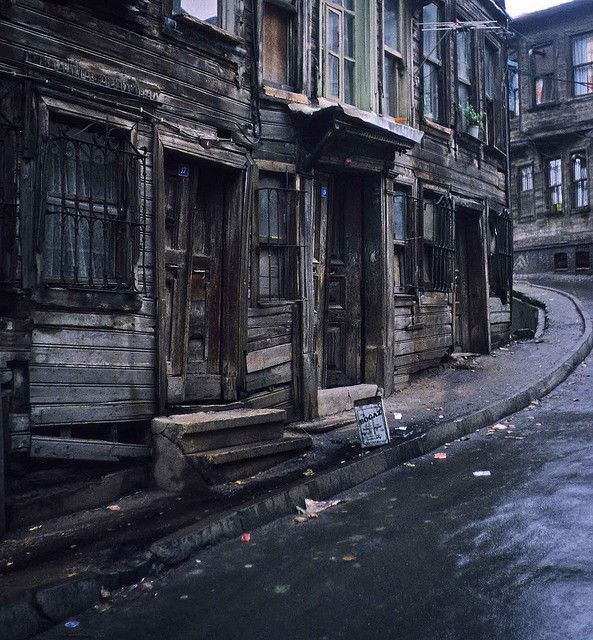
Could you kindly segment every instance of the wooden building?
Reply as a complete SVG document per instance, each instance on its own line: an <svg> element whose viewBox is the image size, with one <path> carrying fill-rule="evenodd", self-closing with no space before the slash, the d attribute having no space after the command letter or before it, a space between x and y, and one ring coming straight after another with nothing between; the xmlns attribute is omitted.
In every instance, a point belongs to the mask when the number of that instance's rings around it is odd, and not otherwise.
<svg viewBox="0 0 593 640"><path fill-rule="evenodd" d="M514 21L510 68L511 158L512 163L511 178L512 210L515 223L515 268L518 273L556 272L590 274L593 245L593 224L591 220L591 189L588 158L591 151L591 134L593 124L593 1L576 0L571 3L524 15Z"/></svg>
<svg viewBox="0 0 593 640"><path fill-rule="evenodd" d="M4 44L0 61L0 226L0 370L8 398L4 411L8 450L16 457L94 460L144 459L152 443L148 426L153 417L183 413L183 434L217 436L181 449L202 476L205 466L241 462L231 474L259 467L244 461L276 462L310 445L308 438L282 437L276 427L286 419L314 418L379 387L389 394L406 383L415 371L438 364L453 350L485 352L506 339L510 321L511 231L508 213L505 12L501 0L415 2L404 0L103 0L3 0L0 4L0 36ZM192 414L215 411L218 420L192 422ZM481 115L478 130L472 129L470 104ZM262 423L274 424L274 435L262 434Z"/></svg>

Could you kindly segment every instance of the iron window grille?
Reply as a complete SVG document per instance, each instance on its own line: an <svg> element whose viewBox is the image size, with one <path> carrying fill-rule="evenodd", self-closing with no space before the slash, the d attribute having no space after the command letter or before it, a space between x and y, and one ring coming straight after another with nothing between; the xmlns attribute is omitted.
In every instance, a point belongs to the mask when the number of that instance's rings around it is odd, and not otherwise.
<svg viewBox="0 0 593 640"><path fill-rule="evenodd" d="M147 186L146 177L146 154L133 146L123 131L112 127L107 123L100 126L93 124L79 126L51 121L45 159L45 203L43 255L43 279L45 284L107 290L146 291L145 243Z"/></svg>
<svg viewBox="0 0 593 640"><path fill-rule="evenodd" d="M284 182L284 176L266 176L260 175L260 187L257 191L258 215L256 236L257 240L257 283L258 299L263 301L284 300L295 300L299 298L299 274L302 247L298 242L298 223L303 209L304 193L292 188L278 186L278 182Z"/></svg>
<svg viewBox="0 0 593 640"><path fill-rule="evenodd" d="M513 266L513 245L512 220L508 209L498 212L489 212L490 248L489 256L490 264L490 287L493 293L500 298L504 305L509 301L512 288Z"/></svg>
<svg viewBox="0 0 593 640"><path fill-rule="evenodd" d="M422 204L423 209L422 222L423 233L422 246L422 278L424 290L449 293L452 289L454 280L455 262L455 214L449 197L443 196L439 199L425 198Z"/></svg>
<svg viewBox="0 0 593 640"><path fill-rule="evenodd" d="M19 180L18 175L18 148L21 130L17 125L12 123L0 112L0 284L12 284L15 280L18 243L17 238L17 216Z"/></svg>

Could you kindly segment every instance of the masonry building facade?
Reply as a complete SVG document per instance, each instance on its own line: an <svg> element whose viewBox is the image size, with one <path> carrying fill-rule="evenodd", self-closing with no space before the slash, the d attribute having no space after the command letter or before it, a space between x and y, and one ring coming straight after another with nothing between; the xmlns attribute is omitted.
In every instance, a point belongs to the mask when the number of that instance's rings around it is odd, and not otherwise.
<svg viewBox="0 0 593 640"><path fill-rule="evenodd" d="M557 272L591 274L591 253L593 246L593 225L590 212L591 194L589 161L593 120L593 2L577 0L571 3L526 15L515 20L509 71L510 83L511 144L512 172L511 180L512 208L515 225L515 268L518 273Z"/></svg>

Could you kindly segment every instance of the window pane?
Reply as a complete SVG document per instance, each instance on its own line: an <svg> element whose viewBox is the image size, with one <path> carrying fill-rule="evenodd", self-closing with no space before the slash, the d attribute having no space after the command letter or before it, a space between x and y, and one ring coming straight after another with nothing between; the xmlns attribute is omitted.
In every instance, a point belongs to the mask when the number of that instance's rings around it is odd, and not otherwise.
<svg viewBox="0 0 593 640"><path fill-rule="evenodd" d="M330 95L335 97L339 97L339 83L340 79L339 64L339 58L330 54L328 57L328 90Z"/></svg>
<svg viewBox="0 0 593 640"><path fill-rule="evenodd" d="M393 197L394 234L394 240L406 240L406 215L407 207L406 194L402 192L396 192Z"/></svg>
<svg viewBox="0 0 593 640"><path fill-rule="evenodd" d="M553 76L544 76L535 80L535 100L537 105L553 102L554 98L553 89L554 91L554 81Z"/></svg>
<svg viewBox="0 0 593 640"><path fill-rule="evenodd" d="M576 96L585 95L593 92L593 64L587 64L574 69L574 92Z"/></svg>
<svg viewBox="0 0 593 640"><path fill-rule="evenodd" d="M278 84L285 85L289 84L288 71L288 49L289 43L288 34L290 18L286 11L267 2L264 6L263 27L263 71L264 79Z"/></svg>
<svg viewBox="0 0 593 640"><path fill-rule="evenodd" d="M469 31L461 31L457 33L457 68L459 81L461 80L471 84L472 80L472 68L471 43L471 36Z"/></svg>
<svg viewBox="0 0 593 640"><path fill-rule="evenodd" d="M549 186L557 186L562 184L561 164L561 160L557 159L555 160L549 161Z"/></svg>
<svg viewBox="0 0 593 640"><path fill-rule="evenodd" d="M521 167L521 191L524 192L533 190L533 170L532 166Z"/></svg>
<svg viewBox="0 0 593 640"><path fill-rule="evenodd" d="M344 81L344 101L349 104L354 104L354 62L345 59L344 68L344 72L345 76Z"/></svg>
<svg viewBox="0 0 593 640"><path fill-rule="evenodd" d="M400 51L400 35L399 12L399 0L385 0L384 7L384 39L385 45L395 50Z"/></svg>
<svg viewBox="0 0 593 640"><path fill-rule="evenodd" d="M426 62L423 67L423 93L424 115L434 120L438 120L440 115L439 104L439 67L431 63Z"/></svg>
<svg viewBox="0 0 593 640"><path fill-rule="evenodd" d="M267 241L277 241L284 240L286 235L285 195L284 184L284 180L281 176L270 174L260 174L259 185L259 227L260 239Z"/></svg>
<svg viewBox="0 0 593 640"><path fill-rule="evenodd" d="M423 52L425 57L429 57L435 60L440 60L440 53L438 43L440 37L438 32L435 30L430 30L430 26L439 21L439 14L438 7L433 3L424 6L422 16L423 38Z"/></svg>
<svg viewBox="0 0 593 640"><path fill-rule="evenodd" d="M573 40L573 65L580 65L582 64L593 63L593 34L588 34L578 37Z"/></svg>
<svg viewBox="0 0 593 640"><path fill-rule="evenodd" d="M218 0L180 0L180 8L186 13L203 21L211 24L218 25L219 23Z"/></svg>
<svg viewBox="0 0 593 640"><path fill-rule="evenodd" d="M509 89L509 110L511 117L517 117L520 113L519 82L519 78L518 65L516 61L510 60L509 63L508 73Z"/></svg>
<svg viewBox="0 0 593 640"><path fill-rule="evenodd" d="M423 235L424 239L430 241L434 240L435 234L434 235L435 212L434 203L430 202L425 202L424 206L423 227Z"/></svg>
<svg viewBox="0 0 593 640"><path fill-rule="evenodd" d="M385 56L384 81L384 85L386 105L386 113L392 116L398 116L398 82L399 78L398 67L398 62L396 58L386 53Z"/></svg>
<svg viewBox="0 0 593 640"><path fill-rule="evenodd" d="M328 50L333 53L339 54L340 50L340 14L330 10L328 13Z"/></svg>
<svg viewBox="0 0 593 640"><path fill-rule="evenodd" d="M354 27L354 16L350 14L344 14L344 55L351 58L355 57L355 50Z"/></svg>
<svg viewBox="0 0 593 640"><path fill-rule="evenodd" d="M491 48L487 46L484 52L484 85L486 98L493 100L494 96L494 73L495 75L494 65L495 55Z"/></svg>

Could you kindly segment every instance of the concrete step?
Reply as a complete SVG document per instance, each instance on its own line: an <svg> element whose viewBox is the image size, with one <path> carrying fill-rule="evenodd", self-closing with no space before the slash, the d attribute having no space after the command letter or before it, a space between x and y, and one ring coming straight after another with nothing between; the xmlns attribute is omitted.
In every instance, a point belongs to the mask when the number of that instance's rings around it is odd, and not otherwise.
<svg viewBox="0 0 593 640"><path fill-rule="evenodd" d="M318 390L318 415L320 418L344 412L354 408L354 403L359 400L376 396L378 393L378 386L374 384L361 384L349 386Z"/></svg>
<svg viewBox="0 0 593 640"><path fill-rule="evenodd" d="M304 435L295 436L287 435L278 440L227 447L186 456L193 466L199 469L203 476L211 483L220 483L232 481L248 477L270 468L307 450L312 446L312 440L310 436Z"/></svg>
<svg viewBox="0 0 593 640"><path fill-rule="evenodd" d="M179 444L184 454L192 454L227 447L243 445L255 442L278 439L282 437L286 414L284 410L270 409L263 409L257 410L240 408L222 412L198 412L190 414L173 415L167 418L159 418L154 421L167 430L169 437L173 437Z"/></svg>

